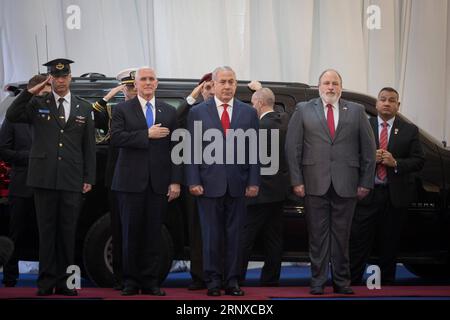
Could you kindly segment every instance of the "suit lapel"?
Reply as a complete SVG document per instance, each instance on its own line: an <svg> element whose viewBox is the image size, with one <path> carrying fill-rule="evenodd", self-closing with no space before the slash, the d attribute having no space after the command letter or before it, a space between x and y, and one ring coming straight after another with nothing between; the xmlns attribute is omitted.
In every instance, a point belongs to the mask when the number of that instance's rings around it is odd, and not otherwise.
<svg viewBox="0 0 450 320"><path fill-rule="evenodd" d="M53 117L55 120L55 121L59 127L62 127L60 122L59 119L59 115L57 111L57 108L55 100L53 93L49 93L45 99L46 106L47 106L50 111L50 113Z"/></svg>
<svg viewBox="0 0 450 320"><path fill-rule="evenodd" d="M376 148L379 149L379 142L378 119L377 117L373 117L370 119L370 123L372 127L374 133L376 144Z"/></svg>
<svg viewBox="0 0 450 320"><path fill-rule="evenodd" d="M391 130L388 142L388 148L386 148L390 151L393 150L398 137L397 136L400 131L401 123L398 118L397 116L394 121L393 126Z"/></svg>
<svg viewBox="0 0 450 320"><path fill-rule="evenodd" d="M339 111L338 109L339 115L338 124L336 130L334 139L336 139L338 135L342 130L344 122L345 124L348 116L348 106L345 100L340 100L339 107Z"/></svg>
<svg viewBox="0 0 450 320"><path fill-rule="evenodd" d="M232 129L236 130L237 126L237 123L239 119L239 115L241 111L241 107L239 101L236 99L234 99L234 104L232 112L232 117L230 125L230 129Z"/></svg>
<svg viewBox="0 0 450 320"><path fill-rule="evenodd" d="M143 122L147 127L147 122L145 117L139 100L137 96L132 100L132 107L138 120L138 121Z"/></svg>
<svg viewBox="0 0 450 320"><path fill-rule="evenodd" d="M321 123L326 135L327 135L331 142L331 137L327 123L327 121L325 117L323 104L320 98L317 98L315 102L314 109L316 113L319 118L320 122Z"/></svg>
<svg viewBox="0 0 450 320"><path fill-rule="evenodd" d="M207 104L207 111L215 127L219 129L223 132L223 128L219 117L216 104L214 99L210 99L206 102Z"/></svg>

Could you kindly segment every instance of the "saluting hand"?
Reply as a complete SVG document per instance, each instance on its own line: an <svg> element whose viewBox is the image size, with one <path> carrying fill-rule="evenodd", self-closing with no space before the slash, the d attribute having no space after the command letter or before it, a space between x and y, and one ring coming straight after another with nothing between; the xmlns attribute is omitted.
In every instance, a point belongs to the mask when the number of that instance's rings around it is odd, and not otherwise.
<svg viewBox="0 0 450 320"><path fill-rule="evenodd" d="M39 95L42 90L44 89L47 84L49 84L52 78L51 76L48 76L46 80L40 83L29 89L28 88L28 92L34 95Z"/></svg>
<svg viewBox="0 0 450 320"><path fill-rule="evenodd" d="M169 135L170 131L169 129L165 127L161 127L161 123L153 125L151 128L148 129L148 137L151 139L160 139L165 137Z"/></svg>
<svg viewBox="0 0 450 320"><path fill-rule="evenodd" d="M122 84L110 90L109 92L103 99L107 102L116 95L123 90L126 86L125 84Z"/></svg>

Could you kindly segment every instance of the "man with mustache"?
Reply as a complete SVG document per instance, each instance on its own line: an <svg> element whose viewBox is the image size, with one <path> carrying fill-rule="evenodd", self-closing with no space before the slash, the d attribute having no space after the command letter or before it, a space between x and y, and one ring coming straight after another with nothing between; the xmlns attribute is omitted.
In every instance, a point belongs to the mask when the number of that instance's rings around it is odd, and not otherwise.
<svg viewBox="0 0 450 320"><path fill-rule="evenodd" d="M365 198L373 186L375 163L375 139L363 106L341 99L342 79L337 71L329 69L324 71L319 78L319 89L320 97L298 105L289 123L286 141L286 149L292 187L294 194L305 199L306 219L308 229L312 277L310 293L314 295L323 294L328 274L328 266L331 261L332 276L334 292L341 294L353 294L350 284L349 241L352 218L357 199Z"/></svg>

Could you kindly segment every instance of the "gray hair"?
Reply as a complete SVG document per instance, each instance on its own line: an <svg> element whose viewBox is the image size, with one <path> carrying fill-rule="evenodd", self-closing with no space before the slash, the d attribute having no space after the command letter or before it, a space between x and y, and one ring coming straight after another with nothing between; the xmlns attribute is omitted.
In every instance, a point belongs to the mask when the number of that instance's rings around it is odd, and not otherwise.
<svg viewBox="0 0 450 320"><path fill-rule="evenodd" d="M253 95L254 98L263 102L263 105L271 107L273 107L275 103L275 96L272 90L268 88L264 88L257 90Z"/></svg>
<svg viewBox="0 0 450 320"><path fill-rule="evenodd" d="M340 80L341 84L341 87L343 83L342 78L339 72L334 69L329 68L331 69L325 69L327 70L323 71L319 77L318 85L320 86L322 77L323 77L325 73L329 72L333 72L336 73Z"/></svg>
<svg viewBox="0 0 450 320"><path fill-rule="evenodd" d="M219 72L228 71L233 73L235 78L236 78L236 74L234 70L231 67L227 66L221 66L214 69L214 71L212 73L212 80L215 81L217 80L217 76Z"/></svg>
<svg viewBox="0 0 450 320"><path fill-rule="evenodd" d="M135 74L135 79L139 79L140 72L144 70L151 70L155 73L155 77L156 77L156 73L155 70L148 66L143 66L138 68Z"/></svg>

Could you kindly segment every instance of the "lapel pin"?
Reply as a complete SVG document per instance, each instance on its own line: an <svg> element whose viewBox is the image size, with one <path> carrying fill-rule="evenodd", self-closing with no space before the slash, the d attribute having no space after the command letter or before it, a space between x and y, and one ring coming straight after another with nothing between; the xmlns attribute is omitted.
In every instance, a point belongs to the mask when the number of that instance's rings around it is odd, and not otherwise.
<svg viewBox="0 0 450 320"><path fill-rule="evenodd" d="M398 128L395 128L394 133L396 136L398 134L399 130Z"/></svg>
<svg viewBox="0 0 450 320"><path fill-rule="evenodd" d="M343 107L344 112L345 111L349 109L347 107Z"/></svg>
<svg viewBox="0 0 450 320"><path fill-rule="evenodd" d="M50 102L50 100L47 99L46 102L48 105Z"/></svg>
<svg viewBox="0 0 450 320"><path fill-rule="evenodd" d="M159 110L158 108L158 112L161 112L160 108Z"/></svg>
<svg viewBox="0 0 450 320"><path fill-rule="evenodd" d="M76 105L77 110L79 107L79 105Z"/></svg>

